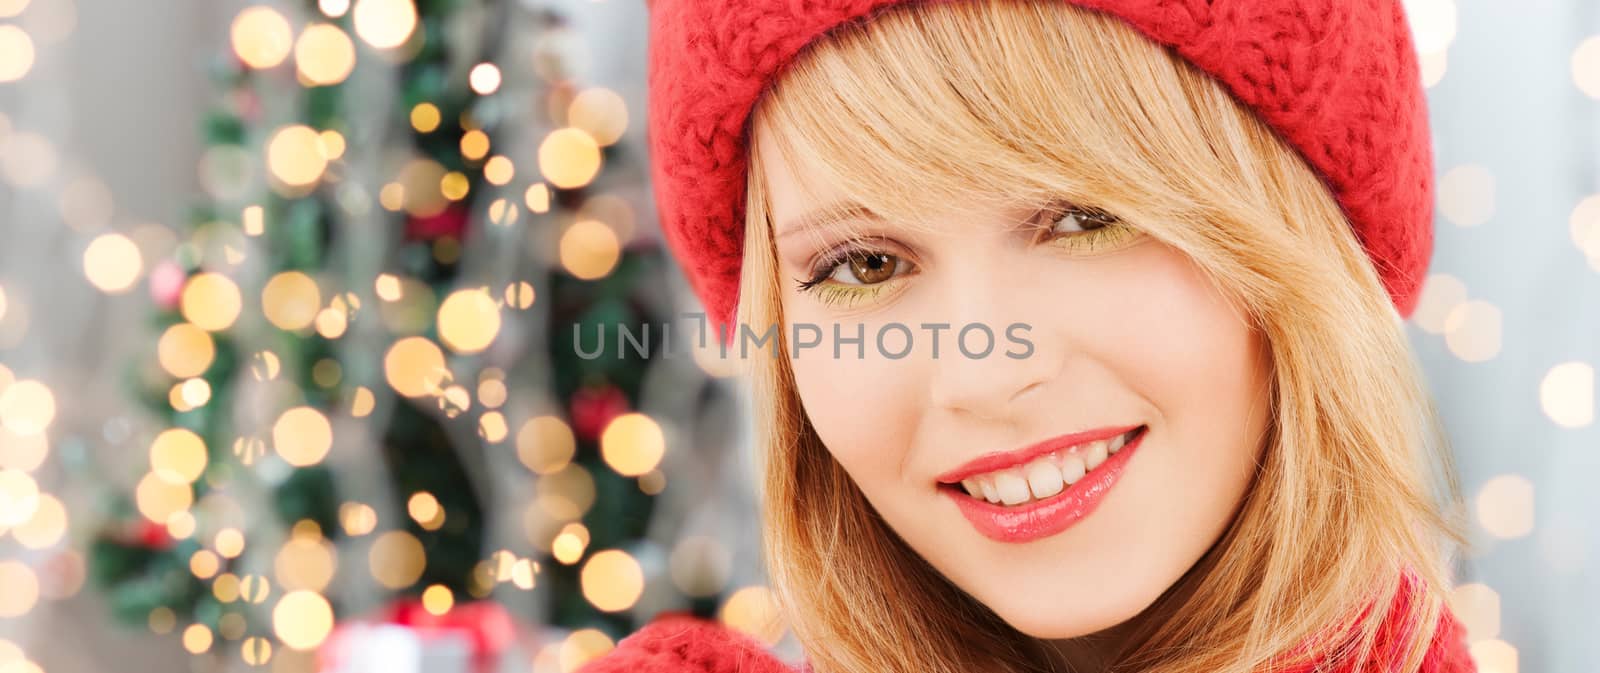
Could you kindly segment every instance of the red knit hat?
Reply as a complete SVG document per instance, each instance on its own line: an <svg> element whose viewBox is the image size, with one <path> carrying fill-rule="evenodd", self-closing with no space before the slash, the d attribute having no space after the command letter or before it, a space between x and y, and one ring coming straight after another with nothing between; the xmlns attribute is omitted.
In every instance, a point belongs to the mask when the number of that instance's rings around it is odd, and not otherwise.
<svg viewBox="0 0 1600 673"><path fill-rule="evenodd" d="M1302 154L1324 180L1348 216L1401 316L1408 317L1415 307L1432 251L1433 173L1427 112L1415 52L1400 0L1078 0L1076 4L1112 14L1160 44L1167 45L1221 83ZM666 241L685 269L713 324L733 325L742 260L747 161L746 121L756 99L806 44L840 24L890 6L924 0L651 0L647 133L655 193Z"/></svg>

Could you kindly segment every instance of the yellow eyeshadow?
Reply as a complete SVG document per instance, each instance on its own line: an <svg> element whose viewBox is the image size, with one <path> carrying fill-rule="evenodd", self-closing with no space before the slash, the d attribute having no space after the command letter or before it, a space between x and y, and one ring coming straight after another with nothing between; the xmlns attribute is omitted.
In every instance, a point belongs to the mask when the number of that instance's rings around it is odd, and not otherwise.
<svg viewBox="0 0 1600 673"><path fill-rule="evenodd" d="M854 306L864 300L869 300L875 298L883 292L883 288L894 282L893 280L871 285L853 285L838 283L828 283L815 288L819 301L826 305Z"/></svg>
<svg viewBox="0 0 1600 673"><path fill-rule="evenodd" d="M1122 248L1138 240L1142 232L1134 227L1120 222L1091 230L1060 235L1048 241L1049 244L1060 246L1077 253L1101 253Z"/></svg>

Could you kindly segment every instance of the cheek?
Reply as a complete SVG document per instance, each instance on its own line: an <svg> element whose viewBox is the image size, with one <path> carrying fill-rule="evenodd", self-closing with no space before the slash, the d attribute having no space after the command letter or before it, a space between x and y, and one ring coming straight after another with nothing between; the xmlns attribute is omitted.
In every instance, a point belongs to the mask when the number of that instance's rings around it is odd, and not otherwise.
<svg viewBox="0 0 1600 673"><path fill-rule="evenodd" d="M873 335L877 325L866 324L865 358L858 358L855 345L841 346L841 356L833 358L832 333L824 334L822 346L803 350L790 360L797 391L808 418L827 449L869 498L900 480L917 422L919 403L907 371L911 359L892 361L874 357ZM830 332L835 319L822 314L808 315L804 310L787 314L794 323L816 325ZM846 335L854 335L855 325L847 322Z"/></svg>
<svg viewBox="0 0 1600 673"><path fill-rule="evenodd" d="M1142 461L1136 509L1165 521L1162 534L1148 539L1160 554L1186 563L1224 531L1249 484L1269 425L1271 364L1260 337L1241 310L1227 299L1186 256L1166 246L1153 246L1139 258L1136 271L1122 275L1116 306L1108 304L1097 309L1118 316L1115 327L1094 338L1101 347L1099 358L1111 368L1116 379L1153 408L1152 414L1159 422L1150 450Z"/></svg>
<svg viewBox="0 0 1600 673"><path fill-rule="evenodd" d="M1119 282L1115 303L1097 308L1097 314L1115 316L1111 327L1095 338L1107 348L1105 359L1123 371L1121 377L1174 421L1237 425L1257 394L1266 383L1260 338L1237 307L1231 305L1194 264L1174 249L1153 245L1136 264L1138 271L1125 273Z"/></svg>

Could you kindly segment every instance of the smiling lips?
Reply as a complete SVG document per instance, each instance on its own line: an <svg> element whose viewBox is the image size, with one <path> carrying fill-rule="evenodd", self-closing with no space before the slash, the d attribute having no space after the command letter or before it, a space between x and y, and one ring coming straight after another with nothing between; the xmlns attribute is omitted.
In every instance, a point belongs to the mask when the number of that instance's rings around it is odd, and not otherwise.
<svg viewBox="0 0 1600 673"><path fill-rule="evenodd" d="M940 491L952 499L979 532L997 541L1023 542L1058 533L1092 512L1119 476L1122 469L1147 432L1146 425L1107 428L1058 437L1019 450L983 456L939 477Z"/></svg>

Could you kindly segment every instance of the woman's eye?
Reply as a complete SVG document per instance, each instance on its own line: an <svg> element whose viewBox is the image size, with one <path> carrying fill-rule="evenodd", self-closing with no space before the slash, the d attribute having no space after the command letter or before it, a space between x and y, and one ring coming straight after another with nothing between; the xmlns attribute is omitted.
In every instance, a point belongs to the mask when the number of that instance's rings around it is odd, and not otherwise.
<svg viewBox="0 0 1600 673"><path fill-rule="evenodd" d="M846 283L868 285L884 282L893 277L900 264L899 258L895 255L878 252L849 254L844 262L838 266L834 274L835 279Z"/></svg>
<svg viewBox="0 0 1600 673"><path fill-rule="evenodd" d="M1048 212L1048 220L1041 236L1043 243L1063 247L1074 253L1095 254L1121 249L1142 240L1142 232L1114 215L1099 210L1074 206L1062 206Z"/></svg>
<svg viewBox="0 0 1600 673"><path fill-rule="evenodd" d="M797 286L800 291L816 293L826 304L835 304L847 301L852 302L875 295L889 282L909 271L911 264L898 255L884 251L856 249L837 254L816 265L809 279L800 281Z"/></svg>
<svg viewBox="0 0 1600 673"><path fill-rule="evenodd" d="M1098 211L1089 210L1077 207L1068 207L1055 214L1051 224L1051 234L1084 232L1114 225L1119 222L1114 216Z"/></svg>

